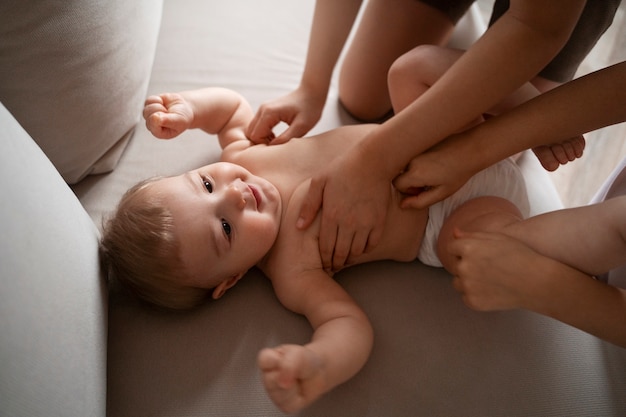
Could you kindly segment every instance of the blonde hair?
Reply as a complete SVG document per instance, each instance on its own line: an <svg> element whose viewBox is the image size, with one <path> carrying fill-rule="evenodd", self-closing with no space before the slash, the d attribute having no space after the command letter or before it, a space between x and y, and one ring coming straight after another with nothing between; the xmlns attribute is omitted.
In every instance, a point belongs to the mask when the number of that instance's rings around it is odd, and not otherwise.
<svg viewBox="0 0 626 417"><path fill-rule="evenodd" d="M186 272L180 256L180 243L175 234L173 217L171 213L162 203L162 198L147 193L148 186L161 178L153 178L143 181L128 190L121 199L113 216L103 223L103 235L100 242L100 259L105 273L111 282L117 282L143 300L158 306L176 310L189 309L198 305L207 298L209 290L181 285L181 278L185 277Z"/></svg>

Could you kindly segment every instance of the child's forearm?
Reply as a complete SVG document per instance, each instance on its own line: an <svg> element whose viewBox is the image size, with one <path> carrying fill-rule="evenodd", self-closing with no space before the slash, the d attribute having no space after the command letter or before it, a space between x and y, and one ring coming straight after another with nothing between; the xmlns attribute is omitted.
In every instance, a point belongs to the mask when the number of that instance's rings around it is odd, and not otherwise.
<svg viewBox="0 0 626 417"><path fill-rule="evenodd" d="M274 274L272 281L276 294L283 305L291 311L305 316L313 328L312 340L306 345L285 345L261 351L259 357L259 365L264 375L264 384L272 400L284 411L295 412L310 404L325 393L354 376L367 361L373 344L373 331L367 316L341 286L320 268L315 268L294 272L282 266L279 273ZM265 270L271 272L271 264Z"/></svg>
<svg viewBox="0 0 626 417"><path fill-rule="evenodd" d="M311 342L305 346L316 353L321 358L324 379L325 391L330 390L354 376L364 365L369 357L373 342L373 329L364 313L360 312L356 315L351 315L334 319L322 325L315 330Z"/></svg>
<svg viewBox="0 0 626 417"><path fill-rule="evenodd" d="M543 255L571 266L590 275L599 275L626 263L626 225L623 221L623 214L626 209L626 196L621 196L598 204L561 210L547 213L527 219L521 222L512 224L504 229L503 233L521 241L536 251Z"/></svg>
<svg viewBox="0 0 626 417"><path fill-rule="evenodd" d="M374 130L359 144L374 169L380 170L389 178L393 178L406 167L411 158L419 154L467 125L525 82L535 76L553 57L569 38L569 28L573 28L585 2L579 0L566 7L562 1L520 6L520 1L512 2L509 10L419 99ZM537 19L529 18L530 23L522 21L515 15L521 11L525 15L532 11ZM555 15L560 9L561 15L554 21L538 17L545 13ZM401 150L394 153L390 149ZM378 158L384 154L387 158Z"/></svg>
<svg viewBox="0 0 626 417"><path fill-rule="evenodd" d="M469 151L480 152L480 156L471 159L479 162L478 169L482 169L500 160L523 150L560 141L626 120L626 89L615 87L626 83L626 61L574 80L543 94L496 118L492 119L457 137L454 144L460 154L464 155Z"/></svg>
<svg viewBox="0 0 626 417"><path fill-rule="evenodd" d="M311 342L305 346L293 345L282 345L274 348L262 350L259 354L258 363L263 373L264 385L271 398L280 409L289 413L294 413L309 405L324 394L353 376L360 370L367 360L372 346L372 330L365 315L360 311L356 315L351 313L318 323Z"/></svg>
<svg viewBox="0 0 626 417"><path fill-rule="evenodd" d="M604 284L577 270L548 258L545 258L533 266L536 270L530 273L531 280L526 287L530 289L524 308L553 318L620 346L626 347L626 291ZM531 277L536 277L541 283L536 285L537 280Z"/></svg>
<svg viewBox="0 0 626 417"><path fill-rule="evenodd" d="M549 316L619 345L626 347L626 292L598 281L589 276L601 274L626 263L626 225L623 221L623 214L626 209L626 197L618 197L595 205L562 210L543 214L506 227L503 232L525 243L539 254L521 287L524 294L522 307Z"/></svg>
<svg viewBox="0 0 626 417"><path fill-rule="evenodd" d="M327 95L333 71L359 10L362 0L343 0L339 2L335 0L317 0L311 29L306 61L300 85L305 87L310 91L314 91L320 94Z"/></svg>

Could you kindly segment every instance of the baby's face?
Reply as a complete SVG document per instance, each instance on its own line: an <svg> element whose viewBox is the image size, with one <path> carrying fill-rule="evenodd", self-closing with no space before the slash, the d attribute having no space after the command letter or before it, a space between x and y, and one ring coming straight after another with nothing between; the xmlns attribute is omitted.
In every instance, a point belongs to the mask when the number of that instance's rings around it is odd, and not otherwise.
<svg viewBox="0 0 626 417"><path fill-rule="evenodd" d="M181 243L182 262L194 278L190 281L183 284L201 288L212 288L223 280L246 271L259 262L272 246L277 236L281 217L281 200L279 192L273 184L262 178L254 175L241 166L229 163L221 162L203 167L176 177L162 179L153 184L150 192L159 193L172 213L177 236Z"/></svg>

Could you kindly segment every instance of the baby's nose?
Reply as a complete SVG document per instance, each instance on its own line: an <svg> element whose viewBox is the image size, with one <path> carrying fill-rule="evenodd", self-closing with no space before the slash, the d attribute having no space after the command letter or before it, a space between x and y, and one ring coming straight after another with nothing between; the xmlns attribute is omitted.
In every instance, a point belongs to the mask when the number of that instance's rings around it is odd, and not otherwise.
<svg viewBox="0 0 626 417"><path fill-rule="evenodd" d="M238 209L243 210L246 206L247 202L246 201L246 191L247 187L245 183L239 180L230 184L230 185L227 189L227 195L230 200L235 204Z"/></svg>

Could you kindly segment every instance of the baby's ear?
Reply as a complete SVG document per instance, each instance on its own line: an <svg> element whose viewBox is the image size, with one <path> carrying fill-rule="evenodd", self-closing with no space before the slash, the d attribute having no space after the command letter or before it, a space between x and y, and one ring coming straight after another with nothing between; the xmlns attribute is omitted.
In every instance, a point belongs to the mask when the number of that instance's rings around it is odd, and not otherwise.
<svg viewBox="0 0 626 417"><path fill-rule="evenodd" d="M232 287L244 276L245 272L243 272L238 274L224 280L219 284L215 288L212 294L212 299L218 299L222 297L228 289Z"/></svg>

